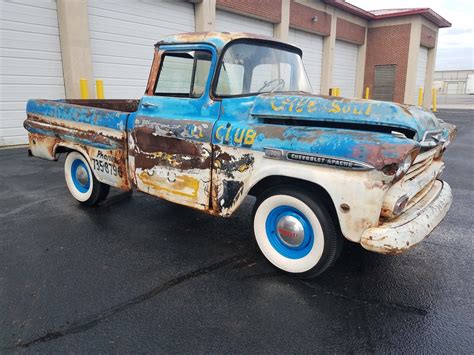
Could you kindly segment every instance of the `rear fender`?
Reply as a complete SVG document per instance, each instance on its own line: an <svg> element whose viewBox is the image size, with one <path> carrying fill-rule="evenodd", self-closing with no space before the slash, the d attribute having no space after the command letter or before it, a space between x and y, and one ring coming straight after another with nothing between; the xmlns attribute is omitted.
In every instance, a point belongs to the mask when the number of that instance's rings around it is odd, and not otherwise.
<svg viewBox="0 0 474 355"><path fill-rule="evenodd" d="M67 141L61 140L55 137L46 136L29 133L30 152L33 156L49 160L57 161L61 153L72 151L76 151L80 153L85 157L98 181L124 190L131 190L130 178L128 176L126 152L122 149L110 150L102 149Z"/></svg>

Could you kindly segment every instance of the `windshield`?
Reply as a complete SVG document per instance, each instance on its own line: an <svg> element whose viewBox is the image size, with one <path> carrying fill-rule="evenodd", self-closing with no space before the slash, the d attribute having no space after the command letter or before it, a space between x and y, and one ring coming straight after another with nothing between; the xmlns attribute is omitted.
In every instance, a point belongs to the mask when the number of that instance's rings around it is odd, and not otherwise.
<svg viewBox="0 0 474 355"><path fill-rule="evenodd" d="M296 53L286 50L259 44L239 43L235 43L225 51L220 69L216 90L216 96L230 96L255 95L260 93L273 92L298 91L311 92L312 90L302 63L301 57Z"/></svg>

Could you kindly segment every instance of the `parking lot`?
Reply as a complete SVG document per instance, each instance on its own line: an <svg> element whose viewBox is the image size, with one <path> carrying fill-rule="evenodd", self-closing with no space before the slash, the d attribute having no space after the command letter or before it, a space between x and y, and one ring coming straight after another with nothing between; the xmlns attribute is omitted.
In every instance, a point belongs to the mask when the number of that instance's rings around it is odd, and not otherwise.
<svg viewBox="0 0 474 355"><path fill-rule="evenodd" d="M0 352L189 352L193 353L260 352L389 352L470 353L474 347L473 253L474 149L474 111L444 110L438 115L458 126L458 137L446 154L447 167L443 176L453 187L454 203L447 217L425 242L402 256L385 256L372 253L348 242L337 264L315 280L300 280L280 274L258 253L251 226L252 198L230 219L217 218L138 193L131 195L114 192L103 205L95 208L82 208L69 194L64 181L63 158L57 163L27 157L26 148L0 149Z"/></svg>

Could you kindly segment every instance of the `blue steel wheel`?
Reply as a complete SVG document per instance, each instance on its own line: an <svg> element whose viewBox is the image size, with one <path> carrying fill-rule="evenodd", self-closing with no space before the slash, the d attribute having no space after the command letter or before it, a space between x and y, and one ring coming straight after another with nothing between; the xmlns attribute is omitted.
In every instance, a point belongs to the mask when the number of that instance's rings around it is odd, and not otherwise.
<svg viewBox="0 0 474 355"><path fill-rule="evenodd" d="M94 205L106 198L109 191L109 186L98 181L91 169L88 162L84 156L78 152L74 151L68 154L65 161L65 176L67 187L74 198L81 203L87 205Z"/></svg>
<svg viewBox="0 0 474 355"><path fill-rule="evenodd" d="M335 262L342 247L342 237L336 230L336 226L326 206L317 199L311 196L311 192L285 185L271 188L258 197L254 209L253 217L254 231L257 243L264 256L275 266L285 272L304 278L314 277L324 271Z"/></svg>
<svg viewBox="0 0 474 355"><path fill-rule="evenodd" d="M88 170L85 163L81 159L76 159L72 162L71 169L71 176L76 189L82 193L86 193L89 189L91 184L91 178Z"/></svg>

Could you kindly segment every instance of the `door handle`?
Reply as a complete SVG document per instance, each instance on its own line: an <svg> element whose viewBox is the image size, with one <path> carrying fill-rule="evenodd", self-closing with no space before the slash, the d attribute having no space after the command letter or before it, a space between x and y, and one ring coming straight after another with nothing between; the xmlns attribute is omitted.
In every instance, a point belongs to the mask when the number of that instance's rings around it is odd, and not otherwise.
<svg viewBox="0 0 474 355"><path fill-rule="evenodd" d="M158 105L156 104L151 103L147 102L142 103L143 106L147 108L152 107L158 107Z"/></svg>

